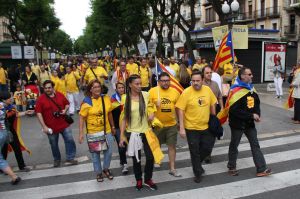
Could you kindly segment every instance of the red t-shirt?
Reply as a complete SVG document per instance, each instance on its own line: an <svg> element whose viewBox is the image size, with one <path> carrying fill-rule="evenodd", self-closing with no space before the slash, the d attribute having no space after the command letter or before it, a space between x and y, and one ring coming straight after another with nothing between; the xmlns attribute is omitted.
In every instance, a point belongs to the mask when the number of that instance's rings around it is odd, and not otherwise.
<svg viewBox="0 0 300 199"><path fill-rule="evenodd" d="M65 121L64 116L55 117L53 114L55 111L60 112L57 106L44 94L42 94L37 100L35 110L36 113L41 113L45 122L46 126L52 129L54 133L58 133L62 131L70 125ZM63 109L64 109L66 105L70 105L67 99L62 93L58 92L56 92L55 97L51 98Z"/></svg>

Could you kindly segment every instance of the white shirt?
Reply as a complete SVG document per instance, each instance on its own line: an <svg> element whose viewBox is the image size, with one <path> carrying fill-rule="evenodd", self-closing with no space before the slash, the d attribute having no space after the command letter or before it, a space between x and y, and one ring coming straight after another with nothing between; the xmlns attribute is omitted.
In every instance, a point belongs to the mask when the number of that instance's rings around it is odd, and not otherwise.
<svg viewBox="0 0 300 199"><path fill-rule="evenodd" d="M118 81L117 72L116 70L113 74L111 81L114 91L116 88L116 84ZM126 75L125 71L124 73L120 71L122 73L124 82L126 82Z"/></svg>
<svg viewBox="0 0 300 199"><path fill-rule="evenodd" d="M219 74L215 72L213 72L212 75L212 79L211 80L216 82L217 83L220 90L222 93L222 80Z"/></svg>
<svg viewBox="0 0 300 199"><path fill-rule="evenodd" d="M168 71L169 73L175 77L176 75L175 71L169 66L165 66L165 67Z"/></svg>

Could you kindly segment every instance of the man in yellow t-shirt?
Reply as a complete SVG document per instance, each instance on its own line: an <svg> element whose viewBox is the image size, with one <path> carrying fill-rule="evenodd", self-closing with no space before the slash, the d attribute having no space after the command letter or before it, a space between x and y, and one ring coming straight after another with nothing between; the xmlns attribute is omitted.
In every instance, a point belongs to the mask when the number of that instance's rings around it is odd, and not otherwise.
<svg viewBox="0 0 300 199"><path fill-rule="evenodd" d="M35 61L31 67L32 72L37 76L39 81L40 81L39 76L40 71L40 67Z"/></svg>
<svg viewBox="0 0 300 199"><path fill-rule="evenodd" d="M215 115L215 105L217 101L216 97L208 86L202 85L202 77L200 71L196 71L192 73L191 80L192 85L183 91L183 92L176 104L177 109L178 107L178 112L180 127L180 137L187 137L191 158L194 175L194 182L199 183L201 182L201 177L204 171L202 167L202 162L211 152L215 141L215 137L210 133L208 129L208 125L210 114Z"/></svg>
<svg viewBox="0 0 300 199"><path fill-rule="evenodd" d="M151 83L151 75L152 77L151 71L148 67L147 65L147 61L144 57L141 62L141 66L139 66L134 70L134 74L138 74L141 78L142 84L142 91L149 91L149 90L151 86L150 81Z"/></svg>
<svg viewBox="0 0 300 199"><path fill-rule="evenodd" d="M233 65L230 63L225 64L223 66L224 72L223 77L223 81L226 83L231 83L233 76Z"/></svg>
<svg viewBox="0 0 300 199"><path fill-rule="evenodd" d="M170 60L170 65L169 65L175 72L175 77L178 81L179 79L179 71L180 67L179 66L176 62L175 58L173 57L171 57Z"/></svg>
<svg viewBox="0 0 300 199"><path fill-rule="evenodd" d="M177 133L178 135L175 107L175 105L180 95L174 88L170 87L170 76L167 72L163 72L158 76L158 81L159 85L156 87L150 89L149 94L149 99L150 103L156 104L157 111L155 112L155 116L158 120L164 124L163 128L154 130L159 140L160 144L167 144L168 148L169 164L170 169L169 174L175 177L181 177L181 174L176 171L175 168L176 146L177 142Z"/></svg>
<svg viewBox="0 0 300 199"><path fill-rule="evenodd" d="M98 59L96 58L92 58L90 62L90 68L87 69L85 74L84 79L86 81L86 85L87 84L92 81L92 80L97 79L101 82L102 86L104 83L104 79L105 81L108 77L108 75L106 71L103 67L98 67Z"/></svg>
<svg viewBox="0 0 300 199"><path fill-rule="evenodd" d="M79 98L79 89L77 83L77 82L80 78L78 72L76 72L72 71L71 66L70 67L69 65L65 67L66 71L65 78L66 90L67 94L67 98L69 101L70 105L69 110L69 114L72 115L74 114L75 110L75 108L78 113L80 109Z"/></svg>
<svg viewBox="0 0 300 199"><path fill-rule="evenodd" d="M130 57L126 66L126 70L128 71L130 75L134 74L138 74L134 72L137 70L135 69L139 67L138 66L135 62L134 64L134 58L132 57Z"/></svg>
<svg viewBox="0 0 300 199"><path fill-rule="evenodd" d="M193 65L192 70L197 70L202 71L202 60L200 56L196 58L196 63Z"/></svg>
<svg viewBox="0 0 300 199"><path fill-rule="evenodd" d="M8 90L7 79L7 73L5 69L3 68L2 63L1 61L0 63L0 91L6 91Z"/></svg>

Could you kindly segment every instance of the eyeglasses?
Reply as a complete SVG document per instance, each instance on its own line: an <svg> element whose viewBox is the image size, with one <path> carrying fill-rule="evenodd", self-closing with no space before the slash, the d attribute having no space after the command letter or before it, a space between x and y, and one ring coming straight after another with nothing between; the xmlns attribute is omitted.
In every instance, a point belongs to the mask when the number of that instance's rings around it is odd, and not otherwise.
<svg viewBox="0 0 300 199"><path fill-rule="evenodd" d="M170 82L170 80L158 80L161 82L165 83Z"/></svg>
<svg viewBox="0 0 300 199"><path fill-rule="evenodd" d="M252 76L254 75L251 73L247 74L243 74L245 75Z"/></svg>

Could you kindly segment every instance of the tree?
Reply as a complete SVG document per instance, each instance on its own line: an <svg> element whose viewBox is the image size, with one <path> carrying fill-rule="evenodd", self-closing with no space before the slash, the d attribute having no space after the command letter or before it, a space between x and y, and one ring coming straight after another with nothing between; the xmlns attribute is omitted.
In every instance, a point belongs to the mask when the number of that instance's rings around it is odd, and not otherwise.
<svg viewBox="0 0 300 199"><path fill-rule="evenodd" d="M0 16L6 17L9 21L8 29L12 37L13 41L25 44L25 41L20 40L19 35L22 32L25 36L26 41L30 45L37 45L37 40L41 40L44 36L43 36L47 31L47 34L52 33L57 30L60 25L59 19L55 17L55 13L53 7L54 0L1 0L0 12Z"/></svg>
<svg viewBox="0 0 300 199"><path fill-rule="evenodd" d="M51 33L46 37L42 40L44 40L44 45L53 47L60 52L64 53L65 54L71 54L73 51L73 44L72 40L69 35L62 30L61 29L57 29L59 30L56 30L52 33Z"/></svg>

